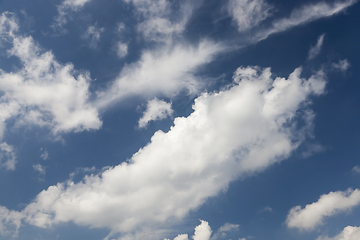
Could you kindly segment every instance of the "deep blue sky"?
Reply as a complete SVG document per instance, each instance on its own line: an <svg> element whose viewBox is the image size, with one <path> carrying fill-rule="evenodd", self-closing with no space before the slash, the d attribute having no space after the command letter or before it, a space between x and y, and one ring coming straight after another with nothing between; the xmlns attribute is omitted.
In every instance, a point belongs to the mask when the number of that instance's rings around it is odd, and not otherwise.
<svg viewBox="0 0 360 240"><path fill-rule="evenodd" d="M218 1L78 0L0 0L0 9L3 14L0 23L0 118L1 122L0 169L0 239L106 239L173 239L180 234L188 234L190 240L200 219L206 221L212 229L212 239L262 239L266 240L317 239L351 240L360 236L360 198L357 194L360 188L360 125L359 65L360 61L360 4L354 0L302 1L240 0ZM284 84L301 81L291 92L272 83L283 78ZM291 225L290 211L296 206L302 206L298 211L304 218ZM264 68L271 68L272 77L268 77L265 87L258 87ZM335 238L348 226L354 226L352 238ZM289 144L282 153L273 146L282 136ZM40 197L55 186L60 192L53 200L48 194L43 202ZM266 115L268 98L276 104L268 106L281 110L274 115ZM139 127L139 120L149 114L151 100L155 104L144 128ZM58 74L67 63L74 67L66 75ZM248 67L256 71L256 75L247 75L239 70ZM104 180L107 173L113 173L117 180L111 183ZM298 67L302 68L301 77L288 77ZM50 218L40 223L37 219L38 214L49 214ZM16 44L31 37L32 45L26 51L24 42ZM321 196L330 197L328 206L319 200ZM194 240L210 240L198 232ZM76 85L81 81L79 75L86 76L85 86ZM306 123L304 118L311 111L314 119ZM317 46L318 52L309 58L309 50ZM247 169L243 163L247 161L256 165ZM99 201L91 199L97 194L105 198ZM156 138L158 129L167 134ZM17 30L8 26L9 22L16 24ZM40 54L53 54L51 60ZM139 172L128 170L139 165ZM127 229L125 222L135 220ZM120 53L120 44L127 49ZM338 202L332 193L343 199ZM279 94L272 99L271 91ZM66 185L73 180L74 188ZM161 106L172 108L166 112ZM142 197L131 197L140 192ZM223 226L232 226L227 231ZM40 117L32 118L36 112Z"/></svg>

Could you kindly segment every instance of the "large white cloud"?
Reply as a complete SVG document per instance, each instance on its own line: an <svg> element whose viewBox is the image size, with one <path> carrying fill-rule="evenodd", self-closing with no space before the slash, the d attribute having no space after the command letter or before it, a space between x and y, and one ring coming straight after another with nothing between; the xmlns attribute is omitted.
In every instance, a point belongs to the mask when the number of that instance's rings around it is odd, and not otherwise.
<svg viewBox="0 0 360 240"><path fill-rule="evenodd" d="M134 154L130 160L108 169L97 175L86 176L81 182L75 183L70 180L50 187L39 194L21 213L25 222L40 227L46 228L56 224L71 221L80 225L101 228L108 228L115 232L129 232L144 229L156 229L160 225L165 226L171 220L180 220L192 210L196 209L208 198L226 190L231 180L263 170L270 165L287 158L302 141L311 122L311 118L305 117L305 127L297 127L297 113L301 110L302 115L309 116L309 110L304 109L310 95L323 93L325 84L324 75L319 73L307 79L300 78L301 69L296 69L287 79L281 78L272 79L270 69L248 68L237 68L233 85L217 93L205 93L196 99L193 107L194 111L190 116L175 118L173 127L166 133L159 130L153 136L150 143Z"/></svg>
<svg viewBox="0 0 360 240"><path fill-rule="evenodd" d="M289 228L296 228L306 230L313 230L317 226L323 223L324 218L331 216L337 213L347 211L360 204L360 190L357 189L353 190L350 189L344 192L343 191L331 192L327 194L321 196L318 201L307 205L303 209L301 206L297 206L291 209L287 217L286 223Z"/></svg>
<svg viewBox="0 0 360 240"><path fill-rule="evenodd" d="M88 72L79 73L75 71L72 64L67 64L63 65L57 62L51 52L46 52L30 37L24 37L17 33L17 25L12 15L7 14L3 14L1 18L1 25L2 35L5 40L12 44L12 48L7 51L10 57L14 57L19 59L21 63L21 67L12 72L6 72L0 69L0 90L1 94L0 101L0 138L2 138L6 127L6 121L14 118L16 126L31 125L45 126L51 129L54 134L72 131L79 131L99 128L101 124L97 110L89 101L90 94L89 90L90 78Z"/></svg>
<svg viewBox="0 0 360 240"><path fill-rule="evenodd" d="M316 239L318 240L356 240L360 239L360 227L348 226L343 229L343 230L340 234L332 238L328 237L321 236Z"/></svg>

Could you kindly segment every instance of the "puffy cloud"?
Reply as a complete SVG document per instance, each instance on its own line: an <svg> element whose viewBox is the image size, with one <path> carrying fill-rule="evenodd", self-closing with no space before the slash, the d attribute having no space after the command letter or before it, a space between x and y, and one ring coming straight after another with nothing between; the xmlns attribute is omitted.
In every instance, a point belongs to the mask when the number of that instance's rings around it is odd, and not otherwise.
<svg viewBox="0 0 360 240"><path fill-rule="evenodd" d="M199 80L195 75L196 69L205 64L211 62L215 55L224 50L224 46L209 41L203 40L196 46L179 45L162 47L143 52L139 61L129 65L125 65L119 76L106 90L98 92L97 105L100 108L104 108L121 100L129 96L138 95L147 98L152 98L157 95L172 97L185 88L196 92L201 84Z"/></svg>
<svg viewBox="0 0 360 240"><path fill-rule="evenodd" d="M291 209L287 217L286 223L289 228L296 228L304 230L313 230L317 226L322 224L325 217L331 216L337 213L347 211L360 204L360 190L357 189L353 190L350 189L344 192L343 191L331 192L327 194L321 196L318 201L307 205L302 210L301 206L297 206Z"/></svg>
<svg viewBox="0 0 360 240"><path fill-rule="evenodd" d="M331 4L325 2L321 2L305 5L300 8L293 10L289 17L277 20L273 22L271 27L256 34L253 40L257 42L257 41L265 39L270 35L275 33L282 32L296 26L302 25L318 19L326 17L330 17L343 11L357 2L357 0L348 0L340 1L338 0Z"/></svg>
<svg viewBox="0 0 360 240"><path fill-rule="evenodd" d="M322 94L325 86L324 74L315 74L308 79L300 78L301 69L297 69L287 78L272 78L270 69L249 68L237 68L234 77L234 83L226 89L215 93L205 93L196 99L193 106L194 112L187 117L179 117L174 120L174 125L166 134L160 130L151 137L151 142L137 152L128 161L107 169L96 175L85 176L81 182L75 183L71 180L52 186L38 194L34 200L21 211L25 222L40 227L46 228L56 224L71 221L79 225L100 228L108 228L115 232L130 232L145 229L156 229L160 225L165 226L174 220L181 220L192 210L196 209L210 197L215 196L226 189L232 180L261 171L270 165L289 157L291 153L302 142L309 127L297 127L298 118L309 110L305 110L309 96ZM305 121L305 126L313 123Z"/></svg>
<svg viewBox="0 0 360 240"><path fill-rule="evenodd" d="M4 207L0 206L0 234L3 235L12 235L12 237L17 237L18 233L18 231L21 225L21 221L23 217L24 216L20 213L16 211L10 211Z"/></svg>
<svg viewBox="0 0 360 240"><path fill-rule="evenodd" d="M83 34L83 38L85 39L89 39L90 43L90 47L93 48L97 48L98 42L99 44L101 34L104 30L104 28L100 28L95 25L93 26L89 26L85 33Z"/></svg>
<svg viewBox="0 0 360 240"><path fill-rule="evenodd" d="M2 33L13 46L8 52L9 56L15 57L19 59L22 65L18 70L11 72L6 72L0 69L0 87L1 91L0 104L1 109L0 114L0 139L3 135L5 130L5 122L9 119L15 119L15 126L32 125L44 126L51 129L54 134L63 132L89 130L90 129L98 129L102 123L99 118L97 110L89 101L90 94L89 89L90 80L89 73L79 73L73 69L73 64L62 65L56 61L52 53L43 51L39 45L35 43L31 37L22 37L10 30ZM11 29L16 29L15 25L8 24L0 28L4 30L7 25L11 25ZM11 17L1 22L12 23Z"/></svg>
<svg viewBox="0 0 360 240"><path fill-rule="evenodd" d="M14 147L10 145L5 142L4 142L0 144L0 166L5 168L8 170L15 170L16 158L15 152L14 151Z"/></svg>
<svg viewBox="0 0 360 240"><path fill-rule="evenodd" d="M348 60L346 59L342 60L341 59L338 63L334 63L333 62L332 67L339 70L343 72L347 71L350 66L351 66Z"/></svg>
<svg viewBox="0 0 360 240"><path fill-rule="evenodd" d="M257 25L262 21L269 17L271 15L270 13L273 8L272 6L268 4L265 0L230 0L228 3L227 8L230 15L233 19L237 25L239 33L240 32L247 30Z"/></svg>
<svg viewBox="0 0 360 240"><path fill-rule="evenodd" d="M308 54L308 58L309 60L314 59L318 54L319 56L323 43L325 34L323 34L318 37L317 44L315 46L311 47Z"/></svg>
<svg viewBox="0 0 360 240"><path fill-rule="evenodd" d="M84 6L87 3L91 1L92 0L64 0L61 4L57 6L58 14L59 15L55 17L55 22L52 26L55 30L59 30L63 33L67 32L63 29L64 26L67 22L68 21L67 16L70 12L77 11L81 10Z"/></svg>
<svg viewBox="0 0 360 240"><path fill-rule="evenodd" d="M328 237L325 237L321 236L316 239L319 240L356 240L360 239L360 227L348 226L343 229L343 230L340 234L332 238Z"/></svg>
<svg viewBox="0 0 360 240"><path fill-rule="evenodd" d="M141 118L140 117L139 124L139 128L141 128L146 127L149 122L151 121L160 120L172 115L173 111L171 105L171 103L168 103L162 100L157 100L159 99L155 98L149 101L148 101L146 110Z"/></svg>
<svg viewBox="0 0 360 240"><path fill-rule="evenodd" d="M211 228L208 222L206 221L200 220L201 222L201 224L195 227L195 231L193 236L192 237L193 240L209 240L212 232ZM189 240L188 235L186 234L181 234L174 238L174 240ZM163 239L166 240L171 240L169 239Z"/></svg>

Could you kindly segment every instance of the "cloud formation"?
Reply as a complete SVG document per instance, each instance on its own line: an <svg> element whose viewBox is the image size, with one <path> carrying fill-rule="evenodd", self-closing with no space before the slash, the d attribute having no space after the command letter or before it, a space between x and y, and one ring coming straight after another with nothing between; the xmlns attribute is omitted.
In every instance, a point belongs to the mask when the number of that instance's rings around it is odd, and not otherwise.
<svg viewBox="0 0 360 240"><path fill-rule="evenodd" d="M10 145L5 142L4 142L0 144L0 167L3 167L7 169L8 170L15 170L16 159L16 155L14 151L14 147Z"/></svg>
<svg viewBox="0 0 360 240"><path fill-rule="evenodd" d="M340 234L332 238L328 237L321 236L316 239L318 240L356 240L360 239L360 227L348 226L343 229L343 230Z"/></svg>
<svg viewBox="0 0 360 240"><path fill-rule="evenodd" d="M257 25L271 15L271 10L274 8L264 0L230 0L227 5L227 9L230 15L233 19L237 26L239 32L247 30Z"/></svg>
<svg viewBox="0 0 360 240"><path fill-rule="evenodd" d="M290 211L287 217L286 223L289 228L296 228L304 230L313 230L317 226L323 224L324 218L329 217L337 213L347 211L360 204L360 190L357 189L353 190L350 189L344 192L343 191L331 192L327 194L321 196L318 201L307 205L303 208L300 206L293 207Z"/></svg>
<svg viewBox="0 0 360 240"><path fill-rule="evenodd" d="M322 47L325 35L326 34L323 34L318 37L317 44L314 46L310 48L308 55L308 59L311 60L315 58L315 57L319 55Z"/></svg>
<svg viewBox="0 0 360 240"><path fill-rule="evenodd" d="M274 20L271 27L267 29L260 31L253 37L253 41L257 42L267 38L269 35L285 31L291 28L301 25L326 17L330 17L337 14L341 13L349 7L355 4L359 0L346 0L342 1L338 0L333 3L319 2L305 5L292 11L289 17L276 20Z"/></svg>
<svg viewBox="0 0 360 240"><path fill-rule="evenodd" d="M349 68L351 66L348 60L346 59L342 59L344 60L341 60L337 63L333 63L332 66L333 67L338 70L343 71L341 72L346 72Z"/></svg>
<svg viewBox="0 0 360 240"><path fill-rule="evenodd" d="M173 111L172 108L171 103L168 103L162 100L157 100L159 99L155 98L147 102L147 106L145 111L142 116L139 120L139 128L143 128L147 126L150 121L153 121L160 120L172 115Z"/></svg>
<svg viewBox="0 0 360 240"><path fill-rule="evenodd" d="M63 65L57 62L51 52L46 52L30 37L24 37L17 34L17 24L13 17L3 14L1 18L1 24L2 35L8 42L12 44L12 48L8 51L9 57L14 57L20 60L21 66L17 71L11 72L6 72L0 69L0 87L1 91L0 104L2 110L0 113L0 138L2 138L6 129L6 122L9 118L15 120L15 126L17 127L34 125L51 129L53 134L72 131L78 131L94 129L99 129L102 125L96 108L93 107L89 101L90 94L89 89L90 77L88 72L78 73L74 68L72 64Z"/></svg>
<svg viewBox="0 0 360 240"><path fill-rule="evenodd" d="M270 69L248 68L239 67L235 73L233 84L226 89L216 93L205 93L196 99L193 107L194 111L190 116L175 118L173 127L166 133L159 130L151 137L151 142L134 154L131 159L96 175L86 176L80 183L75 183L71 180L52 186L38 194L34 201L24 208L21 213L25 222L40 227L47 228L55 224L71 221L80 225L99 228L108 228L115 232L125 232L140 231L144 228L156 228L160 224L164 225L171 220L180 220L193 210L199 207L208 198L226 189L232 180L263 170L272 164L289 157L292 151L297 148L311 128L310 110L306 108L309 96L322 94L325 86L324 75L320 72L306 80L300 77L301 69L297 69L287 78L272 78ZM299 110L304 117L305 127L298 128L297 124Z"/></svg>
<svg viewBox="0 0 360 240"><path fill-rule="evenodd" d="M98 42L99 44L101 34L104 30L104 28L100 28L95 25L91 26L90 25L84 34L83 33L83 38L89 40L89 44L91 48L97 48Z"/></svg>

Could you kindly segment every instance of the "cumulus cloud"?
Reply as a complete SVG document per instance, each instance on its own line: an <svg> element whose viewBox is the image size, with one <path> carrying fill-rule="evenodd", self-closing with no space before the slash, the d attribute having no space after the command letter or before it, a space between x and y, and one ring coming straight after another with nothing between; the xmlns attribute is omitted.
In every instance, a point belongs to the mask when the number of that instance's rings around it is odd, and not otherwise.
<svg viewBox="0 0 360 240"><path fill-rule="evenodd" d="M89 26L85 33L83 34L83 38L86 39L87 39L91 42L89 43L91 48L97 48L98 42L99 44L101 34L104 30L104 28L100 28L95 25L93 26Z"/></svg>
<svg viewBox="0 0 360 240"><path fill-rule="evenodd" d="M15 170L16 158L15 152L14 151L14 147L10 145L5 142L4 142L0 144L0 166L5 168L8 170Z"/></svg>
<svg viewBox="0 0 360 240"><path fill-rule="evenodd" d="M271 14L271 10L274 8L264 0L230 0L228 3L227 8L230 15L233 19L237 25L239 33L240 32L247 30L257 25L262 21L269 17Z"/></svg>
<svg viewBox="0 0 360 240"><path fill-rule="evenodd" d="M89 101L90 94L89 90L90 78L88 72L80 73L75 71L72 64L67 64L63 65L57 62L51 52L46 52L30 37L24 37L19 35L13 31L7 30L1 34L12 44L12 48L8 52L9 56L18 58L22 64L20 68L13 72L6 72L0 69L0 87L1 91L0 104L1 109L0 116L0 139L3 135L6 127L6 122L9 118L15 120L15 127L33 125L48 127L55 134L63 132L88 130L91 129L98 129L102 123L99 118L97 110ZM16 29L15 25L11 24L5 24L0 29L10 29L5 26L10 25L12 29ZM5 23L13 21L5 15Z"/></svg>
<svg viewBox="0 0 360 240"><path fill-rule="evenodd" d="M356 240L360 239L360 227L348 226L343 229L343 230L340 234L332 238L328 237L321 236L316 239L318 240Z"/></svg>
<svg viewBox="0 0 360 240"><path fill-rule="evenodd" d="M147 107L145 111L139 121L139 128L143 128L147 126L150 121L153 121L160 120L172 115L173 111L172 108L171 103L168 103L162 100L157 100L159 99L155 98L147 102Z"/></svg>
<svg viewBox="0 0 360 240"><path fill-rule="evenodd" d="M4 236L11 235L12 235L13 238L17 237L19 228L20 228L22 219L23 218L22 214L16 211L10 211L4 207L0 206L0 234Z"/></svg>
<svg viewBox="0 0 360 240"><path fill-rule="evenodd" d="M61 4L57 6L58 14L59 15L55 17L55 23L52 24L52 26L55 30L59 30L63 33L67 32L63 29L63 28L66 23L68 22L68 18L67 15L71 12L76 12L82 9L86 3L90 2L92 0L64 0Z"/></svg>
<svg viewBox="0 0 360 240"><path fill-rule="evenodd" d="M334 63L333 62L332 67L343 72L347 71L350 66L351 66L348 60L346 59L342 60L341 59L338 63Z"/></svg>
<svg viewBox="0 0 360 240"><path fill-rule="evenodd" d="M324 218L331 216L337 213L347 211L360 204L360 190L357 189L353 190L350 189L344 192L343 191L331 192L327 194L321 196L318 201L311 204L306 205L305 208L301 208L301 206L297 206L291 209L287 217L286 223L289 228L296 228L304 230L313 230L317 226L323 224Z"/></svg>
<svg viewBox="0 0 360 240"><path fill-rule="evenodd" d="M303 140L312 123L305 121L305 126L297 126L297 120L308 111L309 96L322 94L325 86L324 74L318 73L306 79L300 77L301 69L296 69L287 79L278 77L273 79L269 68L263 69L249 67L245 68L239 67L235 73L233 84L226 89L215 93L205 93L196 99L193 106L194 112L187 117L179 117L174 120L174 126L166 133L159 130L152 137L150 142L136 153L127 161L94 175L86 176L80 183L75 183L71 180L52 186L38 194L34 200L21 211L24 222L40 227L47 228L55 224L71 221L79 225L100 228L108 228L115 232L130 232L143 229L156 229L160 223L163 227L172 220L181 220L192 210L196 209L210 197L214 196L227 189L230 182L242 176L261 171L269 166L290 156Z"/></svg>
<svg viewBox="0 0 360 240"><path fill-rule="evenodd" d="M211 228L208 222L206 221L200 220L201 222L201 224L195 227L195 231L193 236L192 237L193 240L209 240L212 232ZM186 234L181 234L174 238L174 240L189 240L188 235ZM166 240L171 240L169 239L163 239Z"/></svg>
<svg viewBox="0 0 360 240"><path fill-rule="evenodd" d="M271 27L265 30L259 32L255 36L253 41L257 41L265 39L270 35L276 33L282 32L296 26L302 25L316 20L321 18L328 17L338 14L342 12L357 2L357 0L348 0L340 1L338 0L333 3L320 2L311 4L305 5L300 8L293 10L288 18L278 19L273 22Z"/></svg>
<svg viewBox="0 0 360 240"><path fill-rule="evenodd" d="M209 41L203 40L196 46L180 45L160 47L152 50L148 50L143 52L139 61L129 65L125 65L119 76L107 89L98 92L97 101L96 105L100 108L105 108L129 96L136 95L147 98L152 98L157 95L172 97L184 89L188 89L192 92L197 92L201 83L195 75L196 69L207 63L211 62L215 55L224 50L224 46Z"/></svg>
<svg viewBox="0 0 360 240"><path fill-rule="evenodd" d="M311 60L313 59L320 54L321 49L323 44L325 34L323 34L319 36L317 40L317 44L314 46L310 48L308 55L308 59Z"/></svg>

